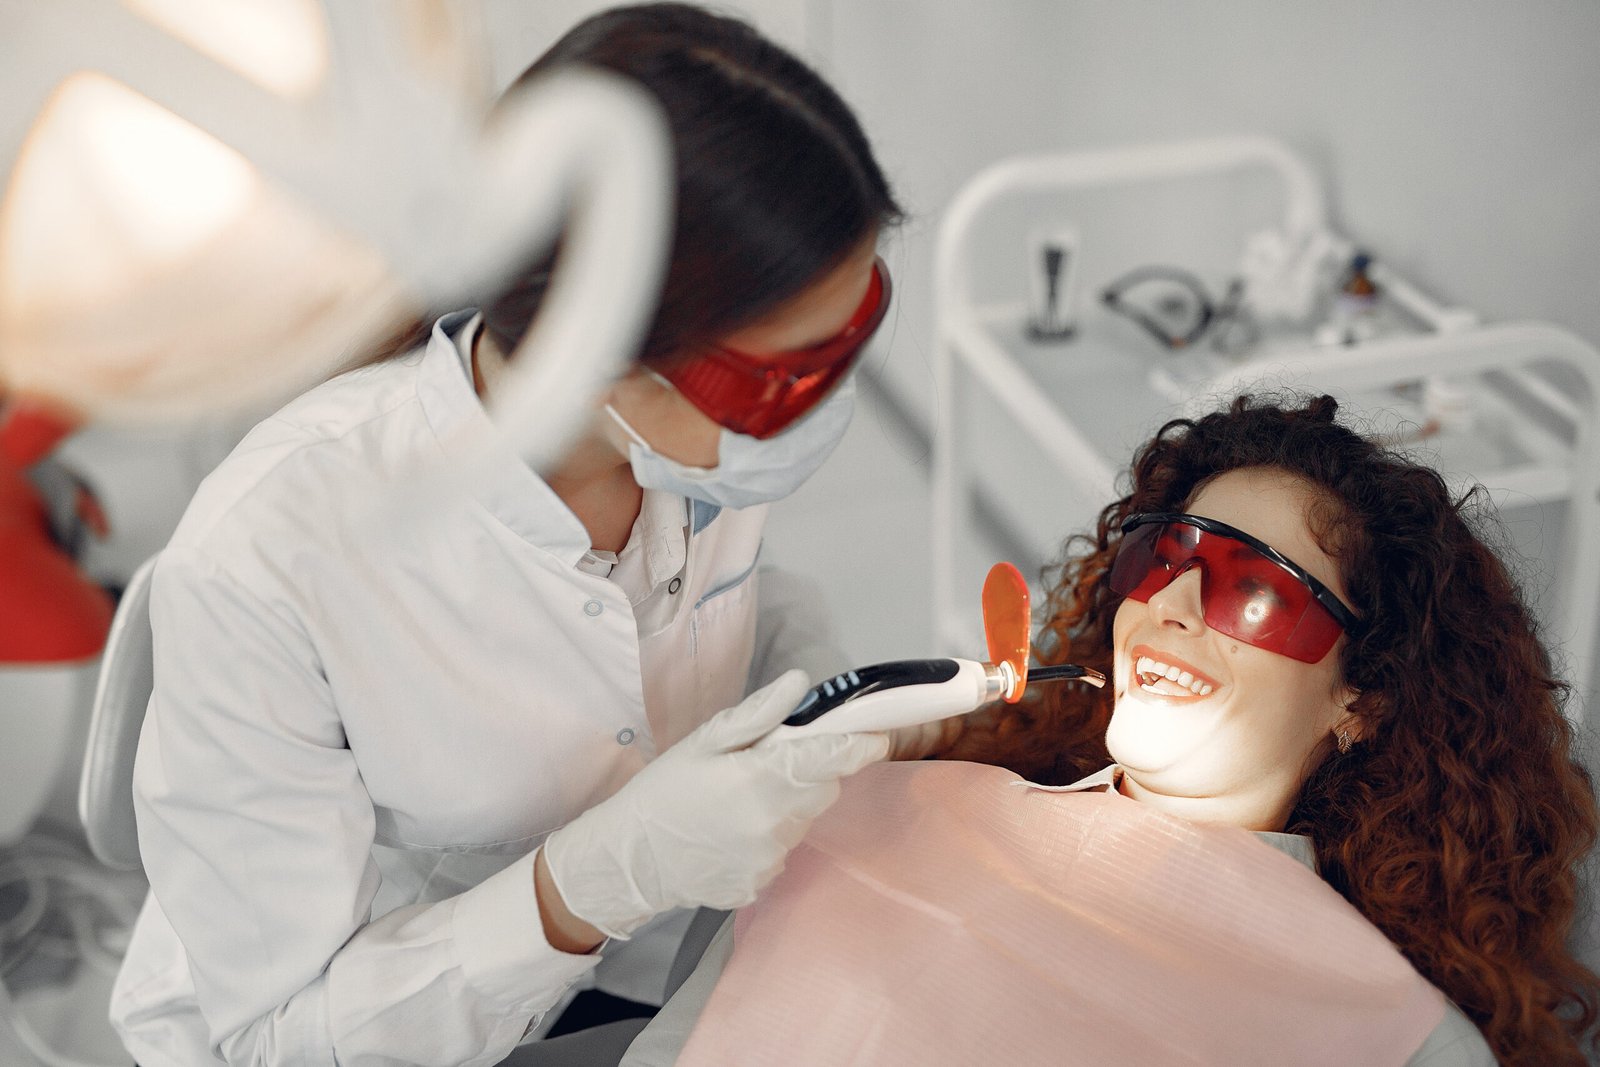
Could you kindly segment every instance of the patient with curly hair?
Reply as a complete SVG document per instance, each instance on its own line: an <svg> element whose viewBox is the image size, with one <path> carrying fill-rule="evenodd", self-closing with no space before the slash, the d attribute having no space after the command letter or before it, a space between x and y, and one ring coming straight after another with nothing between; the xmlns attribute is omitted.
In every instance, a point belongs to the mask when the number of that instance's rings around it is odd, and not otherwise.
<svg viewBox="0 0 1600 1067"><path fill-rule="evenodd" d="M1129 493L1102 511L1094 534L1070 537L1044 607L1039 660L1096 667L1113 680L1106 688L1035 686L1024 700L896 738L897 755L937 757L875 766L854 778L760 899L723 925L693 973L624 1059L625 1064L1212 1064L1579 1065L1594 1048L1600 981L1567 947L1579 902L1578 868L1596 838L1596 800L1562 707L1566 695L1517 584L1479 531L1484 493L1455 498L1436 472L1343 427L1332 397L1274 402L1242 396L1223 412L1168 423L1134 455Z"/></svg>

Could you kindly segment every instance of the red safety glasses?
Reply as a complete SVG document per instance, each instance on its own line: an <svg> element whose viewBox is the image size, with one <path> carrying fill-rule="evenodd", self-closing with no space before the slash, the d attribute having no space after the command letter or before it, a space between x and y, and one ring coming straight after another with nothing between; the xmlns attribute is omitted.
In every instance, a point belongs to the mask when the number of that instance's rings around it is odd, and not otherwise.
<svg viewBox="0 0 1600 1067"><path fill-rule="evenodd" d="M1335 594L1303 568L1257 538L1216 520L1182 513L1138 513L1123 522L1123 537L1109 575L1110 588L1116 593L1144 603L1193 565L1200 566L1203 617L1207 627L1253 646L1310 664L1322 660L1343 632L1355 633L1360 622Z"/></svg>
<svg viewBox="0 0 1600 1067"><path fill-rule="evenodd" d="M886 266L880 257L874 263L872 278L862 302L843 329L831 339L805 349L769 355L754 355L719 346L708 346L688 359L652 368L720 427L763 440L778 434L816 406L846 376L884 318L891 300L891 284Z"/></svg>

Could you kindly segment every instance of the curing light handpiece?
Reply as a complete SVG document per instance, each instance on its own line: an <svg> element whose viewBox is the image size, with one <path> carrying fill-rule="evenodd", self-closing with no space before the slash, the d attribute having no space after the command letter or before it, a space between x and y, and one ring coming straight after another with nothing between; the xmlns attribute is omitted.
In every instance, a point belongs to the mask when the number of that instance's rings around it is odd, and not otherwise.
<svg viewBox="0 0 1600 1067"><path fill-rule="evenodd" d="M993 664L955 658L891 661L859 668L835 676L812 688L788 717L770 736L781 737L890 730L934 721L969 712L1010 693L1021 679L1010 663ZM1089 668L1068 664L1050 668L1033 668L1028 681L1075 677L1097 686L1104 686L1104 676Z"/></svg>

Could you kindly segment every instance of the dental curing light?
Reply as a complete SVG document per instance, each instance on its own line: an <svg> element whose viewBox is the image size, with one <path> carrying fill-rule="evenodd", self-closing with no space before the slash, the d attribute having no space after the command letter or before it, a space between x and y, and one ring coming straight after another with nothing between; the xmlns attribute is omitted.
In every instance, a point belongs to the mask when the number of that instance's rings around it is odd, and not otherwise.
<svg viewBox="0 0 1600 1067"><path fill-rule="evenodd" d="M886 662L844 672L813 687L781 726L768 735L776 738L888 730L926 723L970 712L997 698L1013 704L1021 698L1029 680L1030 629L1029 592L1019 570L1004 561L991 568L983 589L983 609L989 662L950 657ZM1032 669L1033 680L1078 679L1100 688L1106 683L1103 673L1072 663Z"/></svg>

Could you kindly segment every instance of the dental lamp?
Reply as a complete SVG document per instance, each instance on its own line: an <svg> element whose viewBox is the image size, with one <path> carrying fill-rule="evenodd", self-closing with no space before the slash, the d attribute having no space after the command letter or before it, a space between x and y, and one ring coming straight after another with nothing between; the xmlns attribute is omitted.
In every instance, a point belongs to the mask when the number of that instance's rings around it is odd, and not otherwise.
<svg viewBox="0 0 1600 1067"><path fill-rule="evenodd" d="M558 74L502 102L489 122L488 54L477 5L413 0L75 0L71 4L0 0L0 36L8 51L0 77L0 388L50 402L81 418L127 422L174 420L276 397L325 377L413 314L451 308L482 296L564 233L562 255L544 309L523 343L493 414L520 454L539 467L554 458L587 415L587 403L630 356L653 308L667 245L671 183L668 141L652 100L635 87L591 71Z"/></svg>

